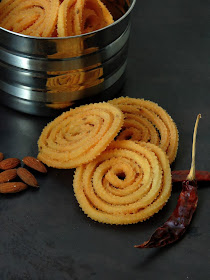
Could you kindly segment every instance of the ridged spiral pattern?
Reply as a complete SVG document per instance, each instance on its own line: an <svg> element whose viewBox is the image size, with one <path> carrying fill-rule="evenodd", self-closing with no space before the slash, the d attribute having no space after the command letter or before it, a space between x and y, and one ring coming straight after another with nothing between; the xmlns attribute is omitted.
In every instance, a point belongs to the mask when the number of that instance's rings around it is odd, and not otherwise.
<svg viewBox="0 0 210 280"><path fill-rule="evenodd" d="M176 125L168 113L164 109L154 102L142 99L138 99L127 97L121 97L110 101L111 104L117 106L121 109L125 116L125 121L122 130L119 135L117 139L121 140L125 139L126 140L142 141L149 142L156 145L160 146L166 153L169 158L169 162L171 163L175 160L177 152L178 146L178 131Z"/></svg>
<svg viewBox="0 0 210 280"><path fill-rule="evenodd" d="M56 31L58 13L59 5L59 0L29 0L31 1L25 0L4 0L0 5L0 26L8 30L27 35L35 36L40 37L49 37L53 36Z"/></svg>
<svg viewBox="0 0 210 280"><path fill-rule="evenodd" d="M65 112L46 126L43 130L38 141L39 153L37 158L46 164L46 165L57 168L65 169L74 168L82 164L88 163L106 149L106 148L115 137L121 128L123 123L123 115L119 108L107 103L95 103L97 104L84 105L66 112Z"/></svg>
<svg viewBox="0 0 210 280"><path fill-rule="evenodd" d="M99 0L64 0L60 6L59 10L58 19L58 36L73 36L82 34L94 31L102 28L109 25L114 22L112 16L104 4Z"/></svg>
<svg viewBox="0 0 210 280"><path fill-rule="evenodd" d="M109 224L130 224L139 222L147 219L156 213L164 206L171 194L171 173L168 158L163 150L153 144L142 142L136 143L130 140L113 141L110 145L101 155L91 162L76 169L73 184L75 195L81 208L87 216L96 221Z"/></svg>

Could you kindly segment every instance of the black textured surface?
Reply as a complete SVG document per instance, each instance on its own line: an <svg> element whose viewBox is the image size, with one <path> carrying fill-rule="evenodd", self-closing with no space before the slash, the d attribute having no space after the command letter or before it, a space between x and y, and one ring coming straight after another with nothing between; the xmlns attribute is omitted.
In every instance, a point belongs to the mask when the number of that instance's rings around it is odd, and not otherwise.
<svg viewBox="0 0 210 280"><path fill-rule="evenodd" d="M164 222L174 209L180 190L179 184L174 186L171 198L165 207L157 214L146 222L127 226L112 226L96 223L86 217L79 208L72 190L73 171L49 169L48 175L37 175L40 185L40 190L28 190L20 194L7 196L0 195L0 280L7 280L49 280L94 280L119 279L123 280L132 279L162 279L167 280L184 279L189 280L210 279L210 245L209 238L210 226L209 219L210 183L199 185L199 202L197 210L190 227L183 239L169 247L158 249L134 249L133 245L143 243L155 229ZM119 95L145 98L156 102L168 111L178 126L180 137L180 143L177 158L171 169L185 169L190 168L192 133L196 116L200 112L202 116L198 131L196 164L197 169L210 170L210 40L209 1L202 0L198 1L176 0L169 1L143 0L138 0L134 12L127 73L127 80L123 90ZM37 140L43 127L51 118L41 118L20 113L0 105L0 151L4 152L6 157L17 157L22 158L27 155L37 156Z"/></svg>

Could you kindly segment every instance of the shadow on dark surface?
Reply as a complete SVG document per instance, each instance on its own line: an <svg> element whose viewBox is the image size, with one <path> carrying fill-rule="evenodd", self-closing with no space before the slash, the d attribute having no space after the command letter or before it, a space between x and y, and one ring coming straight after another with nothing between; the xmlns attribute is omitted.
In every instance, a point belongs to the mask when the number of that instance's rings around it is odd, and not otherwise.
<svg viewBox="0 0 210 280"><path fill-rule="evenodd" d="M154 261L156 261L157 258L163 257L169 253L170 253L171 250L173 250L174 244L170 244L165 247L161 248L152 248L140 249L136 248L136 250L144 250L144 256L143 260L133 266L134 269L139 269L137 270L144 268L142 269L147 269L151 268L152 265ZM177 242L181 242L181 239L180 241ZM137 253L138 255L138 252Z"/></svg>

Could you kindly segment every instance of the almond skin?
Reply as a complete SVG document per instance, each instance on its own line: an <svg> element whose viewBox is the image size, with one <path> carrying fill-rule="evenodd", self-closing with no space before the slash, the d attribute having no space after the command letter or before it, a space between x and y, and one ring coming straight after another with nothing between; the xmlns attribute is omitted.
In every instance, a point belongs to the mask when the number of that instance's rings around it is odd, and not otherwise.
<svg viewBox="0 0 210 280"><path fill-rule="evenodd" d="M39 187L38 184L38 183L34 175L25 168L19 167L17 170L17 174L23 182L30 186L35 187Z"/></svg>
<svg viewBox="0 0 210 280"><path fill-rule="evenodd" d="M22 159L22 160L24 164L33 169L42 173L47 173L47 170L44 164L36 158L29 156L27 156Z"/></svg>
<svg viewBox="0 0 210 280"><path fill-rule="evenodd" d="M20 160L17 158L9 158L2 160L0 163L0 169L5 170L12 169L16 167L20 164Z"/></svg>
<svg viewBox="0 0 210 280"><path fill-rule="evenodd" d="M10 169L6 170L0 173L0 184L3 183L8 182L16 178L17 174L17 170L15 169Z"/></svg>
<svg viewBox="0 0 210 280"><path fill-rule="evenodd" d="M0 162L4 159L4 155L1 151L0 154Z"/></svg>
<svg viewBox="0 0 210 280"><path fill-rule="evenodd" d="M6 182L8 183L4 183L0 184L0 193L5 193L3 194L10 193L16 193L24 190L28 187L25 183L19 182Z"/></svg>

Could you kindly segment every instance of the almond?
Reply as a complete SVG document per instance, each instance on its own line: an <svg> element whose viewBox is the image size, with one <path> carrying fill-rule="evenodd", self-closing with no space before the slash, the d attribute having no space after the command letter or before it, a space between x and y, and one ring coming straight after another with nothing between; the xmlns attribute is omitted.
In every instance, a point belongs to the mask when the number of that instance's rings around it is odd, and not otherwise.
<svg viewBox="0 0 210 280"><path fill-rule="evenodd" d="M0 193L14 193L22 191L26 189L27 187L28 186L24 183L20 182L6 182L8 183L4 183L0 184Z"/></svg>
<svg viewBox="0 0 210 280"><path fill-rule="evenodd" d="M0 163L0 169L5 170L11 169L16 167L20 164L20 160L17 158L9 158L2 160Z"/></svg>
<svg viewBox="0 0 210 280"><path fill-rule="evenodd" d="M24 164L33 169L42 173L47 173L47 170L44 164L36 158L29 156L27 156L22 159L22 160Z"/></svg>
<svg viewBox="0 0 210 280"><path fill-rule="evenodd" d="M17 174L17 170L15 169L9 169L0 173L0 183L3 183L8 182L14 179L15 177L16 179Z"/></svg>
<svg viewBox="0 0 210 280"><path fill-rule="evenodd" d="M26 169L21 167L20 166L17 170L17 174L23 182L30 186L35 187L39 187L38 184L38 183L34 175Z"/></svg>
<svg viewBox="0 0 210 280"><path fill-rule="evenodd" d="M4 159L4 155L1 151L0 154L0 162Z"/></svg>

